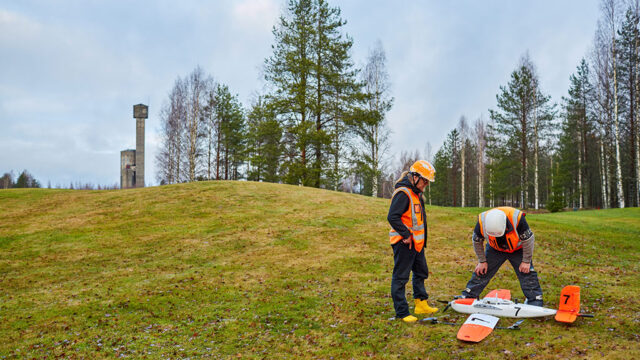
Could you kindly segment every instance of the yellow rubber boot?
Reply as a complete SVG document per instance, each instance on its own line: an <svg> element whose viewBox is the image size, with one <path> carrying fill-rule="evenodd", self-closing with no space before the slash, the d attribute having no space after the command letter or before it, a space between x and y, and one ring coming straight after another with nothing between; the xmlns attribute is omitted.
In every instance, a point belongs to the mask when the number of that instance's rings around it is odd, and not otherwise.
<svg viewBox="0 0 640 360"><path fill-rule="evenodd" d="M438 311L438 308L428 306L427 300L425 300L415 299L415 313L418 314L429 314L434 313Z"/></svg>
<svg viewBox="0 0 640 360"><path fill-rule="evenodd" d="M412 315L405 316L407 317L402 318L402 321L409 323L416 322L418 320L417 317L416 317Z"/></svg>

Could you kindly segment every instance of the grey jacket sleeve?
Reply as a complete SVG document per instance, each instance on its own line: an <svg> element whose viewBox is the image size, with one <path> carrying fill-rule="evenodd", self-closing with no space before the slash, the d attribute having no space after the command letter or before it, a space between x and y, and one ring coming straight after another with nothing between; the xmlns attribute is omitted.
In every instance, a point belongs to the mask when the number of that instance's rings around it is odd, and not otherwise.
<svg viewBox="0 0 640 360"><path fill-rule="evenodd" d="M528 229L520 235L521 242L523 250L523 258L522 262L527 263L531 263L533 254L534 246L534 236L533 232L529 229Z"/></svg>
<svg viewBox="0 0 640 360"><path fill-rule="evenodd" d="M475 252L479 263L486 262L486 257L484 251L484 238L480 236L478 236L474 231L472 238L474 249Z"/></svg>

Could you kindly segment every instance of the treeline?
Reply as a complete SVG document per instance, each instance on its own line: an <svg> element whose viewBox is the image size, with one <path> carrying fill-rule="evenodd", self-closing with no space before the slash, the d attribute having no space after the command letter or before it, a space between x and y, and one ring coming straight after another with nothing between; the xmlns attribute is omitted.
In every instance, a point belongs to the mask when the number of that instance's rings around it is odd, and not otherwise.
<svg viewBox="0 0 640 360"><path fill-rule="evenodd" d="M341 17L339 8L330 6L325 0L291 0L274 29L273 53L264 61L264 92L255 96L250 106L245 108L228 86L217 82L199 67L186 77L177 79L161 111L161 147L156 159L158 181L162 184L207 180L232 180L243 179L311 186L381 196L389 131L386 126L386 115L392 105L384 51L379 41L370 52L363 69L356 68L350 54L353 40L343 32L344 21Z"/></svg>
<svg viewBox="0 0 640 360"><path fill-rule="evenodd" d="M540 88L538 71L528 55L524 55L505 86L501 86L497 95L495 108L489 110L489 122L479 118L471 124L462 116L457 127L450 132L445 143L435 154L434 163L440 181L433 184L431 191L434 204L452 206L488 206L509 205L525 208L547 207L554 212L564 207L581 208L602 208L636 206L640 204L640 167L638 135L640 81L639 32L640 7L638 1L623 3L616 0L602 0L601 5L602 13L590 53L578 63L575 73L570 76L568 94L557 104Z"/></svg>
<svg viewBox="0 0 640 360"><path fill-rule="evenodd" d="M44 186L30 173L26 170L24 170L18 175L17 179L14 175L13 171L5 172L1 178L0 176L0 189L21 188L40 188ZM90 183L84 183L77 181L75 183L70 181L69 185L65 186L59 184L52 186L51 182L47 182L46 188L89 190L115 190L120 188L119 184L115 183L112 185L97 185Z"/></svg>
<svg viewBox="0 0 640 360"><path fill-rule="evenodd" d="M0 176L0 189L19 188L40 188L41 186L40 182L33 177L27 170L23 170L18 177L14 181L14 177L13 172L5 172L1 178Z"/></svg>

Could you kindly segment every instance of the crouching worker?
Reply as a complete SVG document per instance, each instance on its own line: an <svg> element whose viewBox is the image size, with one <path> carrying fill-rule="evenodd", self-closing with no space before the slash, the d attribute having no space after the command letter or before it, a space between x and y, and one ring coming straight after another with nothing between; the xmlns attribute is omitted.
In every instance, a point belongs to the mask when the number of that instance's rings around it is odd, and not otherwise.
<svg viewBox="0 0 640 360"><path fill-rule="evenodd" d="M534 269L532 262L534 243L534 236L525 219L525 213L511 207L498 207L480 214L472 236L474 249L478 259L478 263L462 295L468 298L477 298L504 262L508 260L515 271L526 299L527 304L539 306L543 306L543 295L537 273ZM485 250L483 244L485 238L488 242Z"/></svg>
<svg viewBox="0 0 640 360"><path fill-rule="evenodd" d="M394 256L394 266L391 285L391 293L397 318L407 322L416 322L417 318L411 315L405 295L405 286L409 279L410 272L413 272L413 293L416 314L428 314L436 312L437 308L430 307L427 302L428 296L423 282L428 278L428 269L425 254L427 232L426 227L427 222L423 200L421 194L429 183L434 181L435 170L429 162L420 159L414 163L408 172L404 172L396 183L388 215L388 220L392 228L389 234Z"/></svg>

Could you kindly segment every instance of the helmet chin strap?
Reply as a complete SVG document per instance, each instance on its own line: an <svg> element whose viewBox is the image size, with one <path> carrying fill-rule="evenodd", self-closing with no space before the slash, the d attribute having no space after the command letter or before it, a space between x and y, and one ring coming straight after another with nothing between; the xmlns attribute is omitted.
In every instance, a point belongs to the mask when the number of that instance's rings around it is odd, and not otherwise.
<svg viewBox="0 0 640 360"><path fill-rule="evenodd" d="M418 183L422 177L420 176L416 176L418 177L418 181L416 182L414 178L416 175L414 173L410 173L410 181L414 187L418 188ZM426 179L425 182L427 181Z"/></svg>
<svg viewBox="0 0 640 360"><path fill-rule="evenodd" d="M410 175L412 185L415 187L419 187L417 185L417 183L415 180L415 176L417 176L413 173L411 173L411 177ZM418 176L418 183L420 178Z"/></svg>

